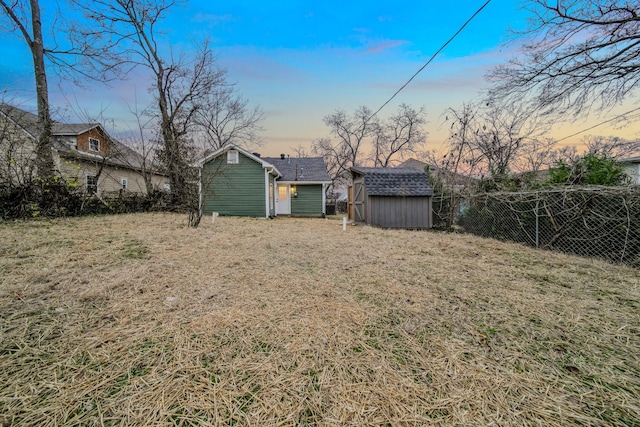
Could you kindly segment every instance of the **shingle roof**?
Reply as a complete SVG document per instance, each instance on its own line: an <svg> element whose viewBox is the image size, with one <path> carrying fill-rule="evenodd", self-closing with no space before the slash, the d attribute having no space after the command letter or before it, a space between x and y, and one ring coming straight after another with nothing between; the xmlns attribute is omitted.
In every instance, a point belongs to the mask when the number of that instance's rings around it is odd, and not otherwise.
<svg viewBox="0 0 640 427"><path fill-rule="evenodd" d="M38 125L38 119L37 115L31 113L5 103L0 103L0 111L12 121L21 127L33 137L37 138L39 126Z"/></svg>
<svg viewBox="0 0 640 427"><path fill-rule="evenodd" d="M74 124L58 123L54 123L53 126L52 131L54 135L78 135L82 133L86 132L101 125L98 123L86 123Z"/></svg>
<svg viewBox="0 0 640 427"><path fill-rule="evenodd" d="M350 170L356 174L363 175L368 195L373 196L433 196L433 191L426 173L415 169L407 168L376 168L354 167Z"/></svg>
<svg viewBox="0 0 640 427"><path fill-rule="evenodd" d="M292 158L287 158L283 159L278 157L266 157L262 159L275 166L282 176L278 181L318 182L328 182L331 180L327 172L326 166L322 157Z"/></svg>
<svg viewBox="0 0 640 427"><path fill-rule="evenodd" d="M429 165L425 162L418 160L414 158L409 158L401 163L396 167L401 168L407 168L419 170L424 170L425 166ZM433 166L429 166L432 172L438 169L437 167Z"/></svg>

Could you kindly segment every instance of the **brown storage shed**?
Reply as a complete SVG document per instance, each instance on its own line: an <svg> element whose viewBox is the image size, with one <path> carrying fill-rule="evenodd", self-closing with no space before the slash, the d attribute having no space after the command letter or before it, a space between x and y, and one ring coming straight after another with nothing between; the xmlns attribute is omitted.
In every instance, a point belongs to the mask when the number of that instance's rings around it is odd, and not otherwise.
<svg viewBox="0 0 640 427"><path fill-rule="evenodd" d="M427 174L423 171L407 168L377 168L351 167L353 183L349 193L349 203L351 218L357 223L363 223L384 228L425 229L432 227L432 201L433 191Z"/></svg>

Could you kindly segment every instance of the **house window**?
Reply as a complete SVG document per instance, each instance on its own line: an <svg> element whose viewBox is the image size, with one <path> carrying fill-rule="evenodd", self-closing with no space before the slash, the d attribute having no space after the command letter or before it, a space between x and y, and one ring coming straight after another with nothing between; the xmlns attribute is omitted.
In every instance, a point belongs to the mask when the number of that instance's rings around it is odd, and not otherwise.
<svg viewBox="0 0 640 427"><path fill-rule="evenodd" d="M279 184L278 189L278 199L281 200L287 200L288 198L288 190L287 186L282 185L280 186Z"/></svg>
<svg viewBox="0 0 640 427"><path fill-rule="evenodd" d="M127 190L128 184L128 179L126 178L121 178L121 186L122 190Z"/></svg>
<svg viewBox="0 0 640 427"><path fill-rule="evenodd" d="M87 175L86 178L86 192L89 194L96 194L98 189L98 180L96 176L92 175Z"/></svg>
<svg viewBox="0 0 640 427"><path fill-rule="evenodd" d="M229 150L227 153L227 163L230 164L238 164L239 162L239 152L236 150Z"/></svg>
<svg viewBox="0 0 640 427"><path fill-rule="evenodd" d="M89 151L93 151L98 152L100 151L100 142L98 139L90 137L88 141L89 143Z"/></svg>

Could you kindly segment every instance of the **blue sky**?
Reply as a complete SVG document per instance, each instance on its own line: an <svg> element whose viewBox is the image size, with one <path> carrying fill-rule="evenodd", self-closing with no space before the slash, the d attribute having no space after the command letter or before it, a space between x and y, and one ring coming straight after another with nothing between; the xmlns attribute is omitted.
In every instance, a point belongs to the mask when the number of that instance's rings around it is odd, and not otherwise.
<svg viewBox="0 0 640 427"><path fill-rule="evenodd" d="M277 155L299 145L308 148L313 140L329 134L321 119L336 109L352 111L362 104L376 110L433 55L485 1L481 0L451 2L381 1L246 1L217 2L206 0L192 0L183 7L174 9L162 24L176 52L190 47L191 41L210 36L221 65L228 70L228 78L253 105L258 105L266 112L263 155ZM381 118L393 113L399 103L426 108L429 134L427 149L439 149L447 135L441 116L444 110L475 98L485 86L484 75L490 68L512 57L514 48L501 46L508 36L509 28L522 28L526 17L518 0L493 0L443 52L403 91L380 114ZM134 103L149 103L148 82L140 71L126 81L114 83L109 89L94 82L83 89L63 82L61 87L53 82L50 88L52 103L65 110L69 116L80 110L94 116L99 114L107 126L126 129L131 119L128 111ZM23 41L6 33L0 36L4 53L0 57L0 91L5 87L26 106L35 105L30 57ZM54 0L42 0L44 26L51 22ZM571 127L558 130L558 137L571 133Z"/></svg>

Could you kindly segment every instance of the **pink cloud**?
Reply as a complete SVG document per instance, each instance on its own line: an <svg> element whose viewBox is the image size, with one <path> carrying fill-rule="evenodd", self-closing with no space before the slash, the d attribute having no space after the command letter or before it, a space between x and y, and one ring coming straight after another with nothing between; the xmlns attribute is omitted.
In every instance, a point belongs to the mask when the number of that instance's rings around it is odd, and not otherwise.
<svg viewBox="0 0 640 427"><path fill-rule="evenodd" d="M402 45L408 42L404 40L387 40L380 43L373 45L366 49L366 53L377 53L385 50L394 48Z"/></svg>

